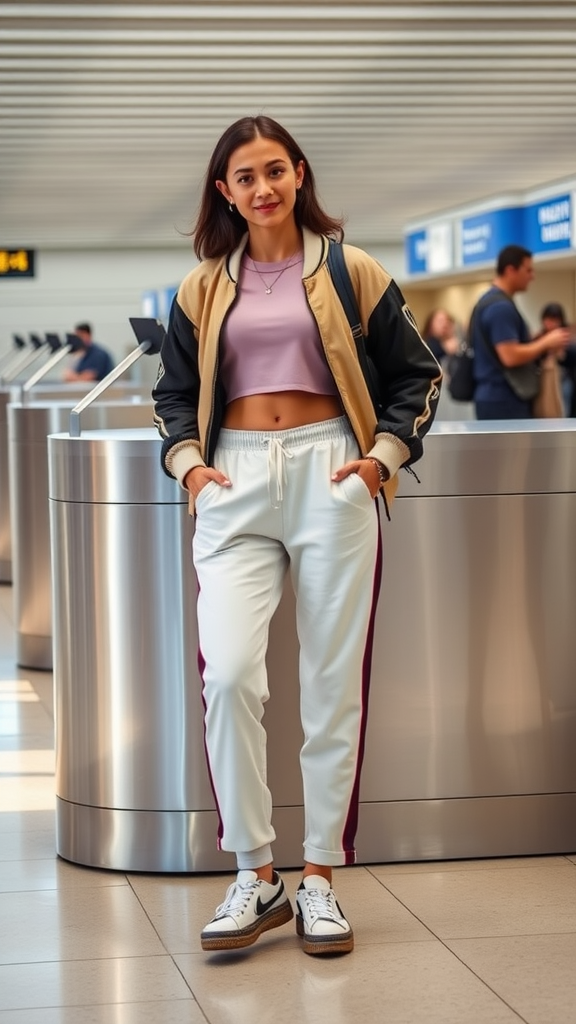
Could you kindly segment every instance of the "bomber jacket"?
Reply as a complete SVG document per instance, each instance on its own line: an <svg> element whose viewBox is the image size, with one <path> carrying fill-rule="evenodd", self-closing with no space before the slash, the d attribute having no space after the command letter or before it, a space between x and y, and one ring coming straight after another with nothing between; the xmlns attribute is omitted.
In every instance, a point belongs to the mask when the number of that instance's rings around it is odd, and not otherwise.
<svg viewBox="0 0 576 1024"><path fill-rule="evenodd" d="M385 465L391 478L383 487L389 502L396 491L398 469L416 461L422 454L422 440L433 422L442 374L438 364L418 332L415 321L396 283L379 263L361 249L345 244L344 254L358 304L367 351L376 368L379 380L381 407L377 416L361 369L352 332L327 268L328 239L304 229L303 285L339 395L363 456L372 455ZM163 439L161 459L164 471L182 484L191 467L212 463L227 400L219 373L219 350L222 326L236 298L241 259L248 239L247 234L234 252L228 256L203 261L190 272L180 286L172 306L167 335L162 346L158 376L153 390L154 420Z"/></svg>

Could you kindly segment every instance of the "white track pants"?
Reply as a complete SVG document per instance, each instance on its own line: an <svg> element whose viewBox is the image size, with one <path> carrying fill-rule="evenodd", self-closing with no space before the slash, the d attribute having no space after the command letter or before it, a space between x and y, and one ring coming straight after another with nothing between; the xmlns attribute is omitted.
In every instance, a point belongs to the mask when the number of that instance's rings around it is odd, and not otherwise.
<svg viewBox="0 0 576 1024"><path fill-rule="evenodd" d="M219 846L237 854L239 867L259 867L272 859L270 845L276 836L271 824L272 798L266 782L266 735L262 722L265 701L269 698L265 660L270 620L280 600L286 570L290 567L296 599L300 662L301 714L304 737L301 756L305 811L304 860L325 865L353 864L375 610L380 580L380 536L377 505L356 473L335 485L331 473L358 455L358 447L345 417L276 433L221 430L214 463L232 482L230 489L211 482L199 494L193 552L199 585L198 620L208 762L220 819Z"/></svg>

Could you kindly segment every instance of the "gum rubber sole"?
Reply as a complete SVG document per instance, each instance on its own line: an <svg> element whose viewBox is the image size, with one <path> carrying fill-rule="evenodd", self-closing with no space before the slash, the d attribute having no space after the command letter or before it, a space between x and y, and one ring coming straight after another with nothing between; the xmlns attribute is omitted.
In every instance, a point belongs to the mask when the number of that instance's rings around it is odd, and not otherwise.
<svg viewBox="0 0 576 1024"><path fill-rule="evenodd" d="M312 937L305 934L303 919L299 914L296 918L296 928L297 934L303 939L303 951L310 955L333 955L349 953L354 949L354 936L352 931L331 937L326 936Z"/></svg>
<svg viewBox="0 0 576 1024"><path fill-rule="evenodd" d="M286 902L266 913L249 927L237 932L215 932L207 934L201 933L201 946L204 951L234 950L247 947L255 942L263 932L278 927L292 920L294 915L291 903L287 899Z"/></svg>

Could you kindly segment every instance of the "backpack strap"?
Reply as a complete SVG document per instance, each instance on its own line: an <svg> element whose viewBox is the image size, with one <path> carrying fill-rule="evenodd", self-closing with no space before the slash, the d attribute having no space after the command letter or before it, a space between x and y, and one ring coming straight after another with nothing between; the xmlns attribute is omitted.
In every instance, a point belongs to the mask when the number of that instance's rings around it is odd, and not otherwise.
<svg viewBox="0 0 576 1024"><path fill-rule="evenodd" d="M330 239L327 261L327 266L340 301L346 315L355 342L358 359L377 416L381 403L378 391L375 368L371 366L366 350L365 341L357 302L349 272L346 263L342 244Z"/></svg>
<svg viewBox="0 0 576 1024"><path fill-rule="evenodd" d="M363 337L360 316L353 287L345 260L342 244L329 239L329 249L327 263L333 282L347 317L356 345Z"/></svg>

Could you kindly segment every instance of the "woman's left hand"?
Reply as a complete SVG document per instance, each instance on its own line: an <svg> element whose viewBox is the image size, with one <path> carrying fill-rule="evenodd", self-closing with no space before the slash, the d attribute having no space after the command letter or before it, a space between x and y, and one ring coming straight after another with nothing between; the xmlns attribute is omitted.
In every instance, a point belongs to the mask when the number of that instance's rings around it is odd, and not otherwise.
<svg viewBox="0 0 576 1024"><path fill-rule="evenodd" d="M378 495L381 484L380 476L377 465L373 459L359 459L347 463L333 474L331 479L335 482L339 482L346 477L353 473L357 473L365 483L373 499Z"/></svg>

